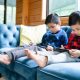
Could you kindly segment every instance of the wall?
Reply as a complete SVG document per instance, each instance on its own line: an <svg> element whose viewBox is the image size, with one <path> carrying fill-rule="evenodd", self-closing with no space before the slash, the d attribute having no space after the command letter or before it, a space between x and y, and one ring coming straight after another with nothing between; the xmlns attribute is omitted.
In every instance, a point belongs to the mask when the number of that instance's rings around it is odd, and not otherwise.
<svg viewBox="0 0 80 80"><path fill-rule="evenodd" d="M16 0L16 24L18 24L27 25L28 23L28 13L29 9L28 11L29 7L28 9L29 5L29 0Z"/></svg>
<svg viewBox="0 0 80 80"><path fill-rule="evenodd" d="M68 17L61 17L61 25L68 25Z"/></svg>
<svg viewBox="0 0 80 80"><path fill-rule="evenodd" d="M22 25L20 24L25 25L37 25L45 23L44 22L44 20L42 20L42 0L16 0L16 24ZM68 17L61 17L61 19L62 25L66 25L68 22Z"/></svg>
<svg viewBox="0 0 80 80"><path fill-rule="evenodd" d="M35 25L43 23L42 22L42 0L30 0L29 5L29 25Z"/></svg>

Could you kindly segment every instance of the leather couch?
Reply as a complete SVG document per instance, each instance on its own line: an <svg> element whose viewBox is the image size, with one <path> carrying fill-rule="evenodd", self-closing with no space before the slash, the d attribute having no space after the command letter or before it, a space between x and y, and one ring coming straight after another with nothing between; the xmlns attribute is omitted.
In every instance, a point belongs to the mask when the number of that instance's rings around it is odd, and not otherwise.
<svg viewBox="0 0 80 80"><path fill-rule="evenodd" d="M35 61L29 59L25 57L22 57L13 62L9 65L0 64L0 73L7 78L5 79L8 80L80 80L80 62L68 63L62 63L52 64L47 66L43 68L39 68ZM5 50L7 49L5 48L9 48L11 49L16 47L19 46L20 42L20 26L18 25L10 25L0 24L0 52L4 51ZM70 27L62 27L68 35L69 38L69 36L71 31Z"/></svg>

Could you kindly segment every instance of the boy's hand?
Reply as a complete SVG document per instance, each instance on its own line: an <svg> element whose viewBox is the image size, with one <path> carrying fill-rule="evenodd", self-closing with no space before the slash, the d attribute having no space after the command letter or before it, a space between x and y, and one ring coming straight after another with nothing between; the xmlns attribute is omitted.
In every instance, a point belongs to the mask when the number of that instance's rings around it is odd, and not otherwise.
<svg viewBox="0 0 80 80"><path fill-rule="evenodd" d="M62 44L60 49L65 49L63 45Z"/></svg>
<svg viewBox="0 0 80 80"><path fill-rule="evenodd" d="M53 51L53 47L48 45L46 49L48 51Z"/></svg>
<svg viewBox="0 0 80 80"><path fill-rule="evenodd" d="M71 55L71 57L78 58L76 57L80 57L80 50L74 49L73 49L69 50L69 51Z"/></svg>

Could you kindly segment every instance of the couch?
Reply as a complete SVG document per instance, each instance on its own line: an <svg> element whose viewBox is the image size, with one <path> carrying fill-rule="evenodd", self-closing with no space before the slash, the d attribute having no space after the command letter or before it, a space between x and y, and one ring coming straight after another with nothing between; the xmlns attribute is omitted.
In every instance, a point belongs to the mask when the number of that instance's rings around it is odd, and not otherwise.
<svg viewBox="0 0 80 80"><path fill-rule="evenodd" d="M48 65L47 66L43 68L39 68L35 61L27 58L26 57L22 57L18 59L10 64L11 65L0 64L0 72L5 78L6 76L6 80L80 80L80 62L66 63L60 63ZM7 48L12 49L13 49L18 46L20 45L20 29L21 29L20 25L12 25L0 24L0 52L1 52L7 49ZM71 32L71 31L70 27L65 26L67 27L62 27L63 31L64 29L67 34L68 36L69 38L69 36Z"/></svg>

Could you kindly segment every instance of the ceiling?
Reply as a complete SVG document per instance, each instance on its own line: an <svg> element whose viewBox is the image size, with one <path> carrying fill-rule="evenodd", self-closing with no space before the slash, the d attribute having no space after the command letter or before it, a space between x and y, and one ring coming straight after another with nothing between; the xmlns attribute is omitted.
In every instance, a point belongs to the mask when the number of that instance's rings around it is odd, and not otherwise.
<svg viewBox="0 0 80 80"><path fill-rule="evenodd" d="M16 6L16 0L7 0L7 5L10 6ZM4 5L4 0L0 0L0 5Z"/></svg>

